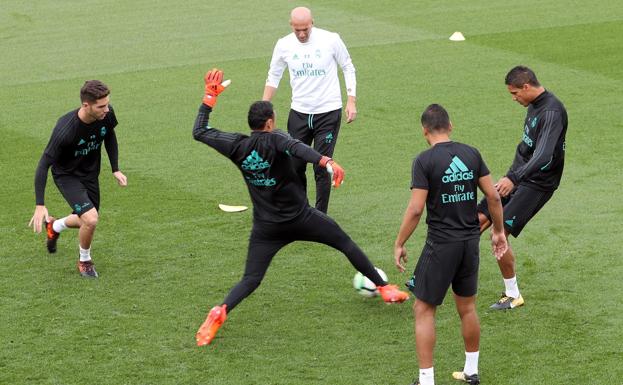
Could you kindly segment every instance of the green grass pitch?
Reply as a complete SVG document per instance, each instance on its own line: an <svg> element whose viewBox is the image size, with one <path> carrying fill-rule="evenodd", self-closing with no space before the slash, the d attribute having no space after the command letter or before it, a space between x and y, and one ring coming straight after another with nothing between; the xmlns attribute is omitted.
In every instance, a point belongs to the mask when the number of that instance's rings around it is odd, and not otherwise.
<svg viewBox="0 0 623 385"><path fill-rule="evenodd" d="M234 83L221 97L211 123L224 130L245 132L247 105L260 98L275 40L289 32L288 13L297 3L282 0L266 2L238 1L3 1L0 5L0 384L306 384L407 384L417 375L411 303L388 307L377 299L363 299L350 287L354 272L344 257L324 246L302 243L286 247L275 259L261 287L232 313L212 346L197 349L193 336L210 306L218 303L242 274L252 213L224 214L216 204L251 204L242 180L232 163L192 138L191 129L202 94L202 74L218 65ZM358 119L350 125L343 124L335 157L347 169L346 184L332 195L330 213L395 283L408 279L393 268L391 248L409 197L410 161L426 147L419 126L419 113L433 101L447 106L455 127L454 139L478 146L496 179L507 170L520 137L525 110L511 99L503 83L505 73L517 63L532 67L546 87L558 95L568 108L567 163L560 190L512 244L517 254L518 279L527 306L507 313L487 310L503 288L498 269L483 237L478 309L482 325L480 372L484 384L621 384L623 376L623 265L620 247L623 242L620 148L623 143L623 54L623 4L619 1L411 1L344 1L310 1L317 26L339 32L353 56L358 78ZM34 209L33 174L57 118L79 105L78 90L85 80L95 78L110 84L119 122L120 166L130 180L127 189L118 188L109 173L107 157L103 158L101 219L92 249L101 279L82 280L76 272L77 233L62 233L57 255L46 254L43 235L35 236L26 225ZM438 310L436 362L437 384L451 384L450 371L462 369L464 359L458 319L450 297ZM285 77L275 100L278 126L285 128L290 92ZM66 215L68 208L49 177L46 202L52 216ZM413 269L426 232L422 224L408 244ZM468 40L458 43L447 40L454 31L461 31Z"/></svg>

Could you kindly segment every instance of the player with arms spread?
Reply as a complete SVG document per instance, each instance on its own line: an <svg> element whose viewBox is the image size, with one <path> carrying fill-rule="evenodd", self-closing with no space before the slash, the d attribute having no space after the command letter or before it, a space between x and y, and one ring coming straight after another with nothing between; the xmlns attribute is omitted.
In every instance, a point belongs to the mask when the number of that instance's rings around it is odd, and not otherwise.
<svg viewBox="0 0 623 385"><path fill-rule="evenodd" d="M81 107L66 114L59 119L54 129L48 144L39 162L35 176L36 210L29 224L37 232L41 232L44 222L47 230L47 248L50 253L56 252L59 234L67 228L79 228L79 251L78 270L83 277L94 278L98 276L91 258L90 248L99 217L100 196L98 179L100 171L101 155L101 143L105 144L113 174L120 186L127 186L127 178L118 168L118 146L115 131L117 121L114 111L109 103L110 89L97 79L85 82L80 91ZM51 166L55 184L73 211L69 216L57 219L50 216L44 202L44 196L48 171Z"/></svg>
<svg viewBox="0 0 623 385"><path fill-rule="evenodd" d="M213 307L196 334L196 341L199 346L210 344L230 311L259 286L274 256L281 248L297 240L323 243L344 253L353 266L377 285L384 301L390 303L408 300L408 294L399 290L395 285L388 285L380 276L366 255L332 219L320 211L309 206L304 187L292 166L293 158L317 165L328 170L337 189L344 178L344 171L336 162L286 134L275 129L275 116L272 104L267 101L258 101L249 106L248 121L251 131L250 135L223 132L208 125L209 118L218 96L225 88L222 84L223 72L214 68L205 75L206 93L194 124L193 135L195 139L208 145L231 160L240 170L247 185L253 205L253 225L249 241L245 271L241 281L231 289L221 305Z"/></svg>

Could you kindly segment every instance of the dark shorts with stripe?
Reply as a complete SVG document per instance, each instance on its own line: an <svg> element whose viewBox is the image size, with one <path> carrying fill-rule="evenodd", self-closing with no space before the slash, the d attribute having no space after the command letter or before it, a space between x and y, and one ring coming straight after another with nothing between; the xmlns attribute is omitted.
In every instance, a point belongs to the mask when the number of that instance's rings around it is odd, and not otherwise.
<svg viewBox="0 0 623 385"><path fill-rule="evenodd" d="M553 196L553 191L542 191L523 185L519 185L516 189L512 191L510 195L502 198L504 225L509 234L517 238L524 227L532 217L534 217L545 204ZM484 214L490 221L491 219L486 199L482 199L478 206L478 211Z"/></svg>
<svg viewBox="0 0 623 385"><path fill-rule="evenodd" d="M54 176L54 181L64 198L72 209L72 213L80 216L89 210L93 208L99 211L100 200L99 183L98 179L84 179L69 175L61 175L59 176Z"/></svg>
<svg viewBox="0 0 623 385"><path fill-rule="evenodd" d="M291 110L290 111L287 124L288 132L293 138L301 140L304 143L311 146L321 154L329 157L333 156L334 151L338 136L340 127L342 110L338 109L330 112L315 114L307 114ZM319 210L325 213L328 211L328 206L331 190L331 182L326 169L315 164L314 171L316 186L316 200L315 207ZM299 159L293 158L294 167L297 174L303 183L304 186L307 190L307 185L306 172L307 162Z"/></svg>
<svg viewBox="0 0 623 385"><path fill-rule="evenodd" d="M287 128L289 133L293 138L301 140L304 144L312 145L312 141L315 149L322 154L331 157L333 153L339 132L341 121L342 109L332 111L318 114L307 114L291 110L288 117Z"/></svg>
<svg viewBox="0 0 623 385"><path fill-rule="evenodd" d="M455 294L462 297L468 297L476 295L477 291L479 263L479 238L453 242L442 242L434 241L429 238L426 242L412 277L407 284L410 291L420 300L436 306L441 305L450 285Z"/></svg>

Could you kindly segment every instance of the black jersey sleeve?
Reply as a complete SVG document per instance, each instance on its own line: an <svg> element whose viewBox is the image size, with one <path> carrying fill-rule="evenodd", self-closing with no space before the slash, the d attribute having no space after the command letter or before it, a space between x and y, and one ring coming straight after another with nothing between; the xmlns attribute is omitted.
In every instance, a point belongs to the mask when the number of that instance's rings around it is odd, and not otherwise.
<svg viewBox="0 0 623 385"><path fill-rule="evenodd" d="M35 188L36 205L44 205L45 188L47 183L47 179L48 171L51 165L58 161L61 155L62 149L67 144L69 135L66 127L69 123L61 119L59 119L53 131L49 141L41 157L35 172L35 178L34 182Z"/></svg>
<svg viewBox="0 0 623 385"><path fill-rule="evenodd" d="M535 149L530 159L526 161L518 151L511 167L506 176L516 185L534 173L548 166L551 161L559 138L563 130L562 118L559 111L549 110L544 112L543 126L537 137Z"/></svg>
<svg viewBox="0 0 623 385"><path fill-rule="evenodd" d="M109 160L111 167L113 173L119 171L118 160L118 143L115 132L114 127L116 127L118 123L114 111L110 105L110 112L106 119L109 119L110 128L105 136L104 141Z"/></svg>
<svg viewBox="0 0 623 385"><path fill-rule="evenodd" d="M37 168L35 172L35 191L36 205L44 205L44 199L45 189L47 182L47 177L48 171L52 163L52 160L45 152L41 157Z"/></svg>
<svg viewBox="0 0 623 385"><path fill-rule="evenodd" d="M240 139L241 135L239 134L223 132L215 128L209 126L209 116L213 108L202 104L197 115L193 129L193 136L195 140L202 142L217 150L220 153L230 158L234 149L235 143Z"/></svg>
<svg viewBox="0 0 623 385"><path fill-rule="evenodd" d="M114 130L110 130L107 134L105 140L105 145L111 167L113 173L119 171L118 160L118 144L116 136Z"/></svg>
<svg viewBox="0 0 623 385"><path fill-rule="evenodd" d="M303 160L309 163L318 163L322 157L322 155L314 149L298 140L293 138L288 134L281 131L277 130L273 132L275 136L278 151L288 154Z"/></svg>
<svg viewBox="0 0 623 385"><path fill-rule="evenodd" d="M424 166L422 165L422 161L421 156L414 159L412 166L412 176L411 189L416 188L418 189L429 190L429 179Z"/></svg>

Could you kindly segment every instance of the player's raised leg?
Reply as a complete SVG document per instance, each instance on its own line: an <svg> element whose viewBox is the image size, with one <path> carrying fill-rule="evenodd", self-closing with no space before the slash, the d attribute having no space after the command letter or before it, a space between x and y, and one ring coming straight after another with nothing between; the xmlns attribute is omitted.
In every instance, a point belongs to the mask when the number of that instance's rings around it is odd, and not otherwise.
<svg viewBox="0 0 623 385"><path fill-rule="evenodd" d="M517 281L515 266L515 257L509 241L508 244L508 249L497 262L504 281L505 289L500 298L497 302L490 306L491 309L500 310L505 310L515 308L524 305L524 300L520 293ZM507 235L507 242L508 240L508 232Z"/></svg>
<svg viewBox="0 0 623 385"><path fill-rule="evenodd" d="M268 239L270 230L259 226L254 226L249 243L245 271L242 278L230 291L221 305L213 307L208 314L205 320L196 333L196 341L198 346L211 344L218 331L227 318L227 314L259 287L274 255L283 247L290 242L286 240L274 239ZM276 229L279 226L268 226ZM278 235L278 231L274 231L274 235Z"/></svg>
<svg viewBox="0 0 623 385"><path fill-rule="evenodd" d="M355 269L359 271L374 283L377 287L381 296L386 303L400 303L405 301L410 297L407 293L399 290L397 286L389 284L381 277L370 260L354 241L350 238L332 218L316 209L312 208L308 208L307 218L299 225L295 226L291 226L291 231L297 235L297 239L322 243L332 247L342 252L348 259Z"/></svg>

